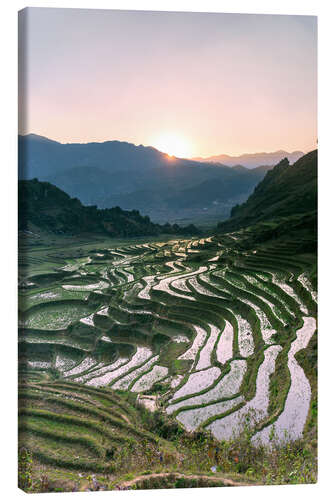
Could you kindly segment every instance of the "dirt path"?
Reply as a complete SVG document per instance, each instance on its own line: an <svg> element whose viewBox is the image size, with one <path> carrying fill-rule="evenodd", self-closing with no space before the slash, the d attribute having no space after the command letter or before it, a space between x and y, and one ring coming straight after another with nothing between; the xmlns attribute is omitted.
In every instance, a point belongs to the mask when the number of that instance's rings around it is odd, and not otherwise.
<svg viewBox="0 0 333 500"><path fill-rule="evenodd" d="M131 480L122 482L116 485L117 487L128 488L141 481L145 479L168 477L173 476L171 477L190 479L203 479L215 482L222 482L226 486L252 486L253 484L249 483L245 483L239 482L229 479L217 476L200 475L190 474L188 475L180 473L174 472L169 473L156 473L138 476Z"/></svg>

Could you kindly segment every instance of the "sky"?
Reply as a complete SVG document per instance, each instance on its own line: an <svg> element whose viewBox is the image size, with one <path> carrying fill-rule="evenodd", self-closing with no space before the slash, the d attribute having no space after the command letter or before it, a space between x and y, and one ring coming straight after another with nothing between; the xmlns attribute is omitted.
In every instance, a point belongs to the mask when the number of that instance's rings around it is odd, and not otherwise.
<svg viewBox="0 0 333 500"><path fill-rule="evenodd" d="M19 134L36 133L64 143L118 140L155 147L170 154L189 157L249 153L280 150L308 152L316 147L317 135L317 19L312 16L297 16L97 10L30 8L21 12L19 18L19 101L20 105Z"/></svg>

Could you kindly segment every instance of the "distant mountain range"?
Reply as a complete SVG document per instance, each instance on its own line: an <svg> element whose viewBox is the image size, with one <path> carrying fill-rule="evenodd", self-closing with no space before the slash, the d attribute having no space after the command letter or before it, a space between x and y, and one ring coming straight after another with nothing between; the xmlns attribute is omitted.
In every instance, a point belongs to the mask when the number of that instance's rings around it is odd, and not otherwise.
<svg viewBox="0 0 333 500"><path fill-rule="evenodd" d="M255 168L262 165L269 166L275 165L284 158L288 158L289 162L292 164L305 154L301 151L295 151L290 153L283 150L269 153L264 152L249 154L243 154L239 156L232 156L224 154L212 156L207 158L193 158L195 161L212 163L221 163L227 166L232 167L239 165L241 165L247 168Z"/></svg>
<svg viewBox="0 0 333 500"><path fill-rule="evenodd" d="M63 144L35 134L30 134L25 136L19 136L19 178L27 180L36 178L41 181L48 181L62 189L71 196L78 198L84 205L95 205L100 208L107 208L118 206L125 210L137 209L151 217L154 222L164 223L168 221L184 223L213 218L220 220L229 216L231 207L246 200L257 184L271 167L265 166L250 170L241 166L230 167L217 163L213 164L184 159L172 158L152 147L136 146L127 142L111 141L100 143L95 142L84 144L77 143Z"/></svg>

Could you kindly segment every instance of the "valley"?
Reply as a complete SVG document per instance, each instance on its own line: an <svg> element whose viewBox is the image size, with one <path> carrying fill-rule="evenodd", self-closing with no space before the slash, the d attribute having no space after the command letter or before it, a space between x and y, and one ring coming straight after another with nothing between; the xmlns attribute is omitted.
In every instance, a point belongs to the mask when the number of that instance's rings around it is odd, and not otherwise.
<svg viewBox="0 0 333 500"><path fill-rule="evenodd" d="M206 227L227 218L233 205L244 202L257 183L262 180L266 172L271 169L274 163L258 163L252 170L239 165L230 167L217 162L209 163L182 158L172 157L152 147L138 146L127 142L117 141L94 142L82 144L78 143L63 144L35 134L19 136L18 146L19 160L19 180L33 180L46 181L63 190L72 197L77 198L85 205L95 205L103 210L118 206L124 210L138 210L151 218L154 223L189 224L199 222ZM281 158L284 152L278 152L277 158Z"/></svg>

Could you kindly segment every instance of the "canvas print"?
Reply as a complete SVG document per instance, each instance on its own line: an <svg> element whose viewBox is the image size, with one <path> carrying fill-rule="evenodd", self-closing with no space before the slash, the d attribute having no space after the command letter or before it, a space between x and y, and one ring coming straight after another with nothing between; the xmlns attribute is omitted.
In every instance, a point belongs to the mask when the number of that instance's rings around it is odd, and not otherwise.
<svg viewBox="0 0 333 500"><path fill-rule="evenodd" d="M313 16L28 8L19 12L19 181L18 484L26 492L62 492L165 488L224 487L316 483L317 474L317 127L317 20Z"/></svg>

